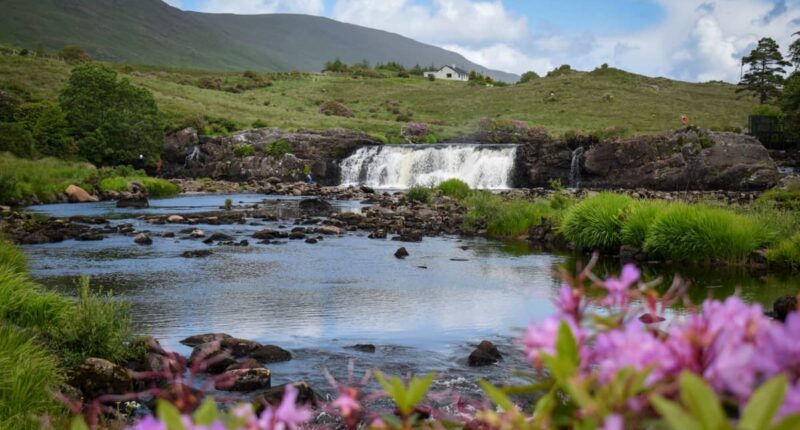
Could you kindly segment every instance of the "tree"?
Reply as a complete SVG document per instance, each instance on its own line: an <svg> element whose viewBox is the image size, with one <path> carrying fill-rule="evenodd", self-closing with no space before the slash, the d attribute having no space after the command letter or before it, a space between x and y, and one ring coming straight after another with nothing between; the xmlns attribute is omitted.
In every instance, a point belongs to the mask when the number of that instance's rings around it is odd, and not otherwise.
<svg viewBox="0 0 800 430"><path fill-rule="evenodd" d="M792 141L800 141L800 72L794 72L786 82L783 91L780 101L780 107L784 113L783 122L785 130Z"/></svg>
<svg viewBox="0 0 800 430"><path fill-rule="evenodd" d="M518 82L520 84L528 82L537 79L541 78L540 77L536 72L532 71L528 71L523 74Z"/></svg>
<svg viewBox="0 0 800 430"><path fill-rule="evenodd" d="M91 56L83 50L80 46L74 45L68 45L63 48L59 53L59 58L69 64L78 64L91 62Z"/></svg>
<svg viewBox="0 0 800 430"><path fill-rule="evenodd" d="M789 52L789 57L791 62L795 65L795 69L800 68L800 31L793 34L799 37L790 45Z"/></svg>
<svg viewBox="0 0 800 430"><path fill-rule="evenodd" d="M780 52L779 45L772 38L762 38L754 50L742 59L742 64L747 65L748 70L744 75L738 85L737 93L746 92L754 93L759 99L759 104L764 104L773 99L780 97L782 85L784 81L783 75L785 72L784 67L792 65L785 60Z"/></svg>
<svg viewBox="0 0 800 430"><path fill-rule="evenodd" d="M116 72L105 66L97 64L85 64L74 68L66 85L62 91L59 100L69 126L70 133L77 143L80 155L93 163L100 165L131 164L135 163L141 153L149 160L155 160L163 147L164 134L158 109L151 93L145 89L135 87L126 79L118 80Z"/></svg>

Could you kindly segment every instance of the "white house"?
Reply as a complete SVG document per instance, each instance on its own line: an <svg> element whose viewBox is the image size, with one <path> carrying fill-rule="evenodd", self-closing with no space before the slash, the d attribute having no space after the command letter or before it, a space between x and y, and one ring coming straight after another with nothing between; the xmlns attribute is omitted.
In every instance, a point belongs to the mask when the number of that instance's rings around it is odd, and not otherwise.
<svg viewBox="0 0 800 430"><path fill-rule="evenodd" d="M447 65L442 67L437 71L433 72L425 72L427 77L433 76L437 79L449 80L462 81L468 81L469 76L468 72L453 65L451 66Z"/></svg>

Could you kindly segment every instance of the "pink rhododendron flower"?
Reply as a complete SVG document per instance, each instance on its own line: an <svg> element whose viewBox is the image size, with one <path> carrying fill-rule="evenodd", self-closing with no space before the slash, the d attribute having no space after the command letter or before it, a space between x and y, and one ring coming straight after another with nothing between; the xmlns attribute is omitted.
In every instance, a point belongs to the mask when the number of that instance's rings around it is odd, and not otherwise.
<svg viewBox="0 0 800 430"><path fill-rule="evenodd" d="M651 383L662 377L663 373L658 366L668 351L661 340L648 331L640 324L634 321L628 324L625 328L599 334L596 339L593 348L581 350L584 365L590 363L596 366L601 381L606 382L612 380L618 371L625 368L630 368L642 371L648 369L652 369L647 381Z"/></svg>
<svg viewBox="0 0 800 430"><path fill-rule="evenodd" d="M556 305L562 316L570 316L577 319L580 313L581 296L580 292L565 284L559 290L559 294L555 302Z"/></svg>
<svg viewBox="0 0 800 430"><path fill-rule="evenodd" d="M263 412L259 420L260 428L266 430L284 430L289 429L293 430L311 418L311 412L307 407L299 406L296 403L298 392L294 386L290 384L285 387L284 395L280 404L277 408L269 407Z"/></svg>
<svg viewBox="0 0 800 430"><path fill-rule="evenodd" d="M129 430L167 430L167 426L152 416L148 416L143 419L135 426L130 428Z"/></svg>
<svg viewBox="0 0 800 430"><path fill-rule="evenodd" d="M641 273L635 265L628 264L623 267L620 278L611 277L605 280L602 285L608 292L608 295L602 304L623 307L627 305L630 301L628 290L635 282L639 280Z"/></svg>
<svg viewBox="0 0 800 430"><path fill-rule="evenodd" d="M570 316L551 316L543 321L539 324L534 322L529 327L523 338L523 342L528 360L537 368L541 368L541 353L551 355L555 354L555 347L559 332L562 322L566 322L580 345L583 335L580 328Z"/></svg>
<svg viewBox="0 0 800 430"><path fill-rule="evenodd" d="M341 389L338 398L331 404L335 407L339 409L343 417L348 417L354 412L360 410L361 406L356 399L357 391L352 389Z"/></svg>
<svg viewBox="0 0 800 430"><path fill-rule="evenodd" d="M601 430L624 430L624 419L621 415L617 414L610 414L604 421L603 428L602 426Z"/></svg>

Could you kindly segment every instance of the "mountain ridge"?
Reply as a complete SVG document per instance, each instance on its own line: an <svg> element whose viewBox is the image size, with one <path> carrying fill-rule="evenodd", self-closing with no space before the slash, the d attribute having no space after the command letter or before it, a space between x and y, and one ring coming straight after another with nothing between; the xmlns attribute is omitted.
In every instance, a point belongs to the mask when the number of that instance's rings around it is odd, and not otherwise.
<svg viewBox="0 0 800 430"><path fill-rule="evenodd" d="M158 0L138 0L134 2L120 0L0 0L4 12L0 17L0 41L14 43L31 48L41 42L47 49L56 50L68 44L80 45L96 58L116 62L227 71L252 69L260 71L320 71L326 61L339 57L345 63L355 63L365 59L372 63L396 61L410 67L416 64L441 66L453 64L509 82L517 81L518 75L490 69L469 61L460 54L416 41L401 35L317 16L292 14L235 15L183 11Z"/></svg>

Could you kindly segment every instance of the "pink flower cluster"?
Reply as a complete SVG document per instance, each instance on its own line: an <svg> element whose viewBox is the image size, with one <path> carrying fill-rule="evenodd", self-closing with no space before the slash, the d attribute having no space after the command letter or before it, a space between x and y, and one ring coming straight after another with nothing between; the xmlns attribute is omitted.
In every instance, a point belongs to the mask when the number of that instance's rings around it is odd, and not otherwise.
<svg viewBox="0 0 800 430"><path fill-rule="evenodd" d="M296 403L298 392L294 386L290 384L285 389L284 396L279 406L275 407L267 407L260 415L256 415L251 405L246 404L237 408L232 412L233 416L244 422L237 430L295 430L311 418L311 411L306 407L298 406ZM219 421L206 425L196 425L190 416L182 416L183 425L186 430L227 430L228 428L224 422ZM149 416L127 430L171 430L166 423L160 421L152 416Z"/></svg>
<svg viewBox="0 0 800 430"><path fill-rule="evenodd" d="M523 340L529 360L538 368L542 366L541 354L553 355L560 325L566 321L580 347L580 376L584 378L595 377L602 383L608 383L622 368L650 371L646 384L674 381L684 371L690 371L703 377L719 395L745 404L758 386L775 375L786 374L791 384L782 408L781 414L800 412L800 342L800 312L790 313L785 324L766 317L760 305L744 303L739 297L734 296L722 301L706 299L699 312L665 322L663 328L637 316L649 310L635 307L637 302L649 303L643 284L637 284L641 273L633 266L624 266L620 278L610 278L598 284L608 294L596 304L604 311L595 313L618 323L599 327L594 318L589 318L586 311L591 301L581 289L567 285L563 286L556 301L558 314L529 327ZM664 319L656 317L655 323Z"/></svg>

